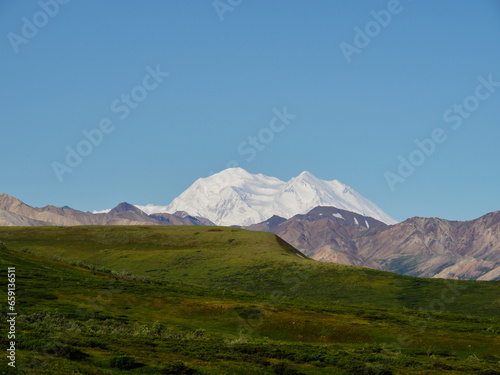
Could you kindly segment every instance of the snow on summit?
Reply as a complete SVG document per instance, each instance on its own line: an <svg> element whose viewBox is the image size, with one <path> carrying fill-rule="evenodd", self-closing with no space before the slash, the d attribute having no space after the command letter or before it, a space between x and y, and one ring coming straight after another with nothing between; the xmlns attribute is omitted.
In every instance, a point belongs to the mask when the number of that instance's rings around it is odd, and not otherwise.
<svg viewBox="0 0 500 375"><path fill-rule="evenodd" d="M287 219L297 214L304 214L318 206L327 206L339 208L372 217L388 224L398 223L385 213L376 205L359 194L350 187L336 180L330 181L321 180L308 172L304 172L286 182L261 174L252 174L241 168L230 168L208 177L199 179L167 206L135 206L149 214L162 212L173 213L183 210L193 216L199 216L207 218L216 224L225 226L236 225L246 226L264 221L276 214Z"/></svg>

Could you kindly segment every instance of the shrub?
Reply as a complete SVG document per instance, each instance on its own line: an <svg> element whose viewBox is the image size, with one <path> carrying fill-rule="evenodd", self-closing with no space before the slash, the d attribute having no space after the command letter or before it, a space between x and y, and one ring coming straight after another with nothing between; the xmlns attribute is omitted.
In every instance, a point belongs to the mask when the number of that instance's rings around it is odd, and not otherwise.
<svg viewBox="0 0 500 375"><path fill-rule="evenodd" d="M388 368L375 366L371 364L368 364L364 370L359 369L360 372L356 372L353 374L363 374L382 375L391 375L394 373Z"/></svg>
<svg viewBox="0 0 500 375"><path fill-rule="evenodd" d="M452 370L453 368L445 363L440 361L436 362L435 362L433 366L437 368L440 368L444 370Z"/></svg>
<svg viewBox="0 0 500 375"><path fill-rule="evenodd" d="M94 338L84 338L79 342L79 346L81 346L95 348L107 349L108 346L106 342L105 341Z"/></svg>
<svg viewBox="0 0 500 375"><path fill-rule="evenodd" d="M153 336L161 336L163 330L163 326L160 322L156 321L153 324L153 325L150 332Z"/></svg>
<svg viewBox="0 0 500 375"><path fill-rule="evenodd" d="M480 359L474 354L470 355L467 359L468 361L473 362L480 362Z"/></svg>
<svg viewBox="0 0 500 375"><path fill-rule="evenodd" d="M487 370L483 370L478 374L483 375L500 375L500 371L496 370L488 369Z"/></svg>
<svg viewBox="0 0 500 375"><path fill-rule="evenodd" d="M79 349L71 346L64 346L57 351L56 356L66 358L73 361L81 361L90 356Z"/></svg>
<svg viewBox="0 0 500 375"><path fill-rule="evenodd" d="M164 374L179 375L193 375L197 373L197 370L193 369L186 365L181 361L177 360L159 369L160 372Z"/></svg>
<svg viewBox="0 0 500 375"><path fill-rule="evenodd" d="M279 362L281 363L274 364L272 367L273 372L277 375L303 375L305 374L301 372L290 367L289 366L288 364L284 362Z"/></svg>
<svg viewBox="0 0 500 375"><path fill-rule="evenodd" d="M18 345L19 350L20 349L27 349L35 351L42 351L53 343L49 340L36 338L26 337L22 339Z"/></svg>
<svg viewBox="0 0 500 375"><path fill-rule="evenodd" d="M137 367L137 363L136 363L134 358L130 356L115 356L110 359L110 367L115 368L123 370L129 370L134 368Z"/></svg>
<svg viewBox="0 0 500 375"><path fill-rule="evenodd" d="M147 328L147 325L141 325L136 322L133 326L132 329L133 335L136 336L147 336L150 334L150 330L148 326Z"/></svg>
<svg viewBox="0 0 500 375"><path fill-rule="evenodd" d="M205 339L207 336L206 332L204 329L200 328L196 330L190 335L190 338L197 340Z"/></svg>

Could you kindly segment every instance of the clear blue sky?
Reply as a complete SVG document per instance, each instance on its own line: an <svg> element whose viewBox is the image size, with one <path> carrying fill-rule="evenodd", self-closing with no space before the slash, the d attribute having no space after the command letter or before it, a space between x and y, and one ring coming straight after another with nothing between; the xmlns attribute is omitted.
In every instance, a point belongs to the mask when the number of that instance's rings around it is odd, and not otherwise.
<svg viewBox="0 0 500 375"><path fill-rule="evenodd" d="M4 1L0 3L0 125L0 191L16 197L33 206L68 205L81 210L108 209L121 202L167 204L198 178L224 169L231 159L251 173L261 173L287 180L306 170L325 180L338 179L371 200L399 221L414 216L434 216L458 220L471 219L500 208L500 86L481 87L480 76L500 83L500 2L496 0L401 1L397 7L393 1L220 0L219 13L224 12L223 4L232 8L219 15L211 1L74 1L55 8L50 0L41 0L53 5L43 10L37 1ZM75 150L86 139L82 132L98 128L102 118L112 122L89 154L59 181L52 163L66 164L67 146ZM397 175L400 154L407 160L411 153L418 166L391 190L384 175L388 171ZM415 140L428 138L441 127L446 138L430 155L418 154ZM278 121L269 131L274 109L283 110L297 116L284 126ZM260 134L268 142L264 148L241 143ZM355 29L373 34L368 45L358 37L355 45ZM357 48L348 62L341 48L343 42ZM146 77L159 66L169 77ZM371 12L391 9L390 23L385 11L376 22ZM455 103L470 109L457 118ZM121 102L133 92L137 101Z"/></svg>

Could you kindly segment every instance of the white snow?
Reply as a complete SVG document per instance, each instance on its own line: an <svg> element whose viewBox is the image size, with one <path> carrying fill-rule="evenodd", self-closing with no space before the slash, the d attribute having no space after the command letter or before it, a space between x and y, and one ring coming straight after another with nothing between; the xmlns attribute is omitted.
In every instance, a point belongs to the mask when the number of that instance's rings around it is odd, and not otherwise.
<svg viewBox="0 0 500 375"><path fill-rule="evenodd" d="M354 217L354 223L357 225L359 225L359 223L356 217Z"/></svg>
<svg viewBox="0 0 500 375"><path fill-rule="evenodd" d="M368 224L367 220L365 220L366 228L370 229L368 228L370 228L369 222Z"/></svg>
<svg viewBox="0 0 500 375"><path fill-rule="evenodd" d="M337 218L345 220L343 216L339 213L334 213L331 215Z"/></svg>
<svg viewBox="0 0 500 375"><path fill-rule="evenodd" d="M167 207L169 206L158 206L151 204L149 204L145 206L134 205L142 211L149 215L156 213L164 213L168 212L169 213L174 213L172 212L167 211Z"/></svg>
<svg viewBox="0 0 500 375"><path fill-rule="evenodd" d="M398 223L385 213L376 205L360 195L350 187L336 180L326 181L317 178L309 172L304 172L286 182L261 174L253 175L241 168L230 168L206 178L200 178L167 206L157 206L150 204L146 206L135 206L148 214L154 213L184 211L191 215L204 217L219 225L248 225L265 221L274 215L278 215L287 219L297 214L304 214L318 206L328 206L346 210L374 218L388 224Z"/></svg>

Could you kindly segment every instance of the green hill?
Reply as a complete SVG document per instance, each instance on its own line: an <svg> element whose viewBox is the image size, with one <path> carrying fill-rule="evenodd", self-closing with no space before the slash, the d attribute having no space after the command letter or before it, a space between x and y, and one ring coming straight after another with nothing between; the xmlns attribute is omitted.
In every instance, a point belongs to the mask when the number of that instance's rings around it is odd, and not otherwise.
<svg viewBox="0 0 500 375"><path fill-rule="evenodd" d="M366 303L385 307L426 308L434 303L436 309L458 313L495 317L500 310L500 282L455 281L409 277L365 268L317 262L303 257L301 253L273 234L226 227L202 227L180 226L171 227L149 226L84 226L80 227L40 227L0 228L0 241L6 242L11 249L26 250L34 254L84 265L92 265L121 274L133 274L156 281L172 281L269 295L276 290L288 297L308 299L319 301L361 304ZM447 302L443 305L437 302L444 298Z"/></svg>
<svg viewBox="0 0 500 375"><path fill-rule="evenodd" d="M319 263L306 258L274 235L231 228L185 227L43 227L39 228L0 228L0 267L0 280L6 280L7 267L16 266L18 320L17 325L17 363L25 373L50 374L112 374L119 373L142 374L416 374L468 373L497 374L500 357L499 324L496 318L499 309L500 283L418 279L361 268ZM7 312L5 286L0 294L3 317ZM4 359L0 370L9 373ZM6 335L2 335L2 345L7 346Z"/></svg>

